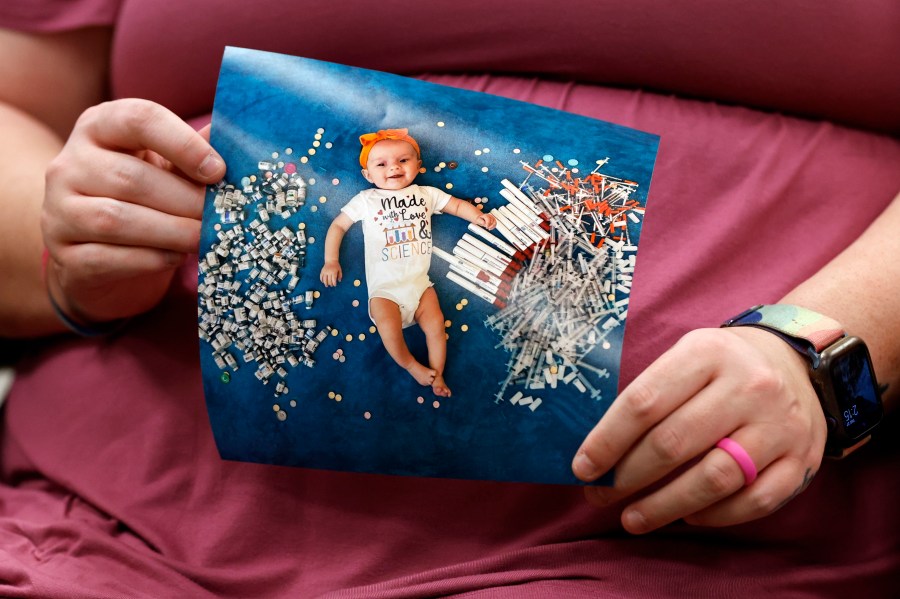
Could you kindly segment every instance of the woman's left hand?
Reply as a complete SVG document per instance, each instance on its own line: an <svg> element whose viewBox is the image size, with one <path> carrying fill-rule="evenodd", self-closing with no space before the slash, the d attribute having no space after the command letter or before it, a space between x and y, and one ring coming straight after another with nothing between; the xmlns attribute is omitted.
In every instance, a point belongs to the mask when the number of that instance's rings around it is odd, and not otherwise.
<svg viewBox="0 0 900 599"><path fill-rule="evenodd" d="M700 329L688 333L629 384L586 438L573 460L573 471L579 479L590 482L615 467L614 487L585 487L586 498L596 506L604 506L654 488L626 505L620 520L627 531L642 534L679 519L697 525L724 526L745 522L771 514L807 487L822 461L826 434L825 420L801 356L775 335L759 329L748 328ZM755 481L746 485L743 471L733 457L715 444L727 436L745 448L759 474Z"/></svg>

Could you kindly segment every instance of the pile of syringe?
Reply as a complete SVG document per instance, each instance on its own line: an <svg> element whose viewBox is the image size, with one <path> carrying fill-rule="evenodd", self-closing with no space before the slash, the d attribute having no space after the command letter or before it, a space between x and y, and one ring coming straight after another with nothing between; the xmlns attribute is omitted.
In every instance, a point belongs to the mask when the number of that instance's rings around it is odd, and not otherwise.
<svg viewBox="0 0 900 599"><path fill-rule="evenodd" d="M522 269L512 282L506 308L486 318L486 324L501 336L498 345L511 353L507 375L496 398L503 399L508 386L520 386L530 390L554 388L561 384L572 384L580 391L599 399L600 393L582 371L588 370L599 376L608 377L608 372L587 363L584 358L620 323L620 307L611 299L616 296L610 292L611 276L617 262L605 248L598 248L590 255L577 245L572 234L561 234L553 228L549 239L538 245L528 266Z"/></svg>
<svg viewBox="0 0 900 599"><path fill-rule="evenodd" d="M303 222L291 228L286 221L303 203L306 193L306 184L293 168L284 169L284 164L261 161L259 165L260 173L243 177L241 190L224 181L215 187L215 209L221 221L214 226L217 239L199 260L199 337L210 345L214 362L223 371L222 380L227 382L242 363L255 363L255 377L265 385L275 379L275 397L289 393L287 368L299 365L314 366L316 349L331 331L331 326L318 327L315 319L299 317L294 310L299 307L312 308L314 291L295 292L306 262L307 239ZM277 215L284 224L273 226L272 215Z"/></svg>
<svg viewBox="0 0 900 599"><path fill-rule="evenodd" d="M625 321L636 250L628 231L628 220L638 224L644 208L629 196L637 187L637 183L597 173L606 160L602 160L590 175L578 178L558 163L559 169L538 162L534 166L522 163L529 175L519 187L504 179L501 194L509 203L490 211L498 220L497 229L504 239L471 225L469 230L481 239L466 233L450 254L435 249L435 254L451 263L448 278L501 309L486 318L486 325L500 335L498 346L510 352L507 377L501 383L495 400L528 406L533 412L543 401L524 392L568 384L598 400L602 393L587 375L608 379L609 372L586 361L598 344L610 349L607 335ZM515 386L521 389L507 397Z"/></svg>

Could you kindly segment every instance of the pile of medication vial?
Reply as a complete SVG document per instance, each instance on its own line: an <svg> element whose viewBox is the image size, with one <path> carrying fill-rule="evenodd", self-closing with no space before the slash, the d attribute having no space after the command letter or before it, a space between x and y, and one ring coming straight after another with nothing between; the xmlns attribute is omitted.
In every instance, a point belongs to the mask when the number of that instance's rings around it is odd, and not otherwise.
<svg viewBox="0 0 900 599"><path fill-rule="evenodd" d="M306 260L307 244L315 240L306 238L305 225L271 227L271 217L277 214L283 223L306 204L307 182L297 172L294 163L275 162L279 155L273 152L272 159L258 162L259 173L242 178L241 187L222 181L215 188L214 208L221 222L214 224L217 240L199 261L199 337L210 344L215 363L222 371L223 382L244 364L254 364L256 378L267 386L272 380L276 398L289 392L286 367L315 366L317 348L332 331L331 327L298 315L297 308L311 309L319 292L312 290L296 292Z"/></svg>

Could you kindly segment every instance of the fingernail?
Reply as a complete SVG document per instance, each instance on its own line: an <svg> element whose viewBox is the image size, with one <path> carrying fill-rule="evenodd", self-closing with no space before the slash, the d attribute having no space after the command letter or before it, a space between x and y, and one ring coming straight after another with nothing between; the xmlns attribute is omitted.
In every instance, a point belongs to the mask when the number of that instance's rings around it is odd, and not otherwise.
<svg viewBox="0 0 900 599"><path fill-rule="evenodd" d="M574 473L579 479L586 480L590 480L596 477L599 472L597 467L594 463L583 451L579 451L576 455L573 461L572 468Z"/></svg>
<svg viewBox="0 0 900 599"><path fill-rule="evenodd" d="M223 160L214 152L211 151L203 161L199 167L198 170L199 175L204 178L210 178L220 170L223 164Z"/></svg>
<svg viewBox="0 0 900 599"><path fill-rule="evenodd" d="M622 516L623 525L625 529L634 534L640 534L647 531L647 523L643 514L637 510L627 510Z"/></svg>

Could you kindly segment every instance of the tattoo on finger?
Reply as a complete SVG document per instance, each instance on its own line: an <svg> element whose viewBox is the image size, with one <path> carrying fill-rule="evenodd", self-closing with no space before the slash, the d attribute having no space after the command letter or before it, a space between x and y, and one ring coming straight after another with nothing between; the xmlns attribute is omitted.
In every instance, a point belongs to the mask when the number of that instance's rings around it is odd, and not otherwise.
<svg viewBox="0 0 900 599"><path fill-rule="evenodd" d="M808 468L804 474L801 484L784 500L776 506L775 511L779 510L801 493L810 485L817 472L810 468Z"/></svg>

